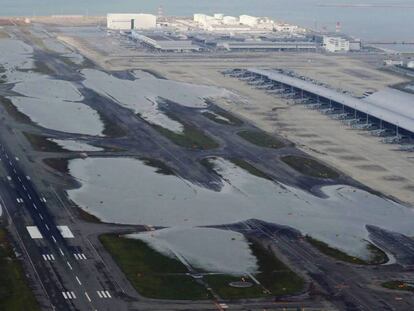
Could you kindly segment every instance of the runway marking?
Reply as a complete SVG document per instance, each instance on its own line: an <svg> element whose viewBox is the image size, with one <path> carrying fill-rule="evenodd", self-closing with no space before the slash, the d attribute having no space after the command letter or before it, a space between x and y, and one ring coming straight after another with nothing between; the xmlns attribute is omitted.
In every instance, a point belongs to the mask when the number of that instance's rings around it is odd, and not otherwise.
<svg viewBox="0 0 414 311"><path fill-rule="evenodd" d="M24 202L23 199L19 198L16 198L16 201L19 203L23 203Z"/></svg>
<svg viewBox="0 0 414 311"><path fill-rule="evenodd" d="M12 181L12 178L9 176L7 176L7 179L10 181Z"/></svg>
<svg viewBox="0 0 414 311"><path fill-rule="evenodd" d="M26 187L23 185L22 184L22 188L26 191L27 191Z"/></svg>
<svg viewBox="0 0 414 311"><path fill-rule="evenodd" d="M32 198L30 194L28 194L28 197L31 201Z"/></svg>
<svg viewBox="0 0 414 311"><path fill-rule="evenodd" d="M78 260L87 260L87 258L84 253L74 253L74 257Z"/></svg>
<svg viewBox="0 0 414 311"><path fill-rule="evenodd" d="M46 223L45 225L46 228L49 232L50 229L48 225Z"/></svg>
<svg viewBox="0 0 414 311"><path fill-rule="evenodd" d="M54 261L55 259L54 255L52 254L48 255L50 254L43 254L42 256L45 261Z"/></svg>
<svg viewBox="0 0 414 311"><path fill-rule="evenodd" d="M59 250L62 256L64 256L64 253L60 247Z"/></svg>
<svg viewBox="0 0 414 311"><path fill-rule="evenodd" d="M74 236L72 232L71 231L68 226L57 226L57 228L60 232L63 238L68 238L66 239L73 238L74 238Z"/></svg>
<svg viewBox="0 0 414 311"><path fill-rule="evenodd" d="M37 210L37 206L33 203L33 207Z"/></svg>
<svg viewBox="0 0 414 311"><path fill-rule="evenodd" d="M62 292L63 297L67 300L70 299L76 299L76 296L73 291L69 292L69 291L65 292Z"/></svg>
<svg viewBox="0 0 414 311"><path fill-rule="evenodd" d="M13 164L10 160L9 162L10 166L13 166Z"/></svg>
<svg viewBox="0 0 414 311"><path fill-rule="evenodd" d="M75 276L76 279L80 286L81 285L82 285L81 281L79 280L78 276Z"/></svg>
<svg viewBox="0 0 414 311"><path fill-rule="evenodd" d="M19 181L20 183L21 181L20 177L17 177Z"/></svg>
<svg viewBox="0 0 414 311"><path fill-rule="evenodd" d="M70 269L70 270L74 270L73 269L70 263L67 261L67 264Z"/></svg>
<svg viewBox="0 0 414 311"><path fill-rule="evenodd" d="M45 198L43 197L41 197L40 200L45 203L47 202Z"/></svg>
<svg viewBox="0 0 414 311"><path fill-rule="evenodd" d="M19 161L19 158L17 156L15 157L16 161Z"/></svg>
<svg viewBox="0 0 414 311"><path fill-rule="evenodd" d="M42 221L44 219L42 215L39 213L39 217L41 218Z"/></svg>
<svg viewBox="0 0 414 311"><path fill-rule="evenodd" d="M5 156L8 160L8 156L6 152Z"/></svg>
<svg viewBox="0 0 414 311"><path fill-rule="evenodd" d="M39 230L37 226L26 226L26 228L30 235L32 239L42 239L43 237Z"/></svg>
<svg viewBox="0 0 414 311"><path fill-rule="evenodd" d="M91 298L89 296L87 292L85 292L85 295L89 302L91 302Z"/></svg>
<svg viewBox="0 0 414 311"><path fill-rule="evenodd" d="M56 242L57 244L57 241L53 235L51 237L55 244Z"/></svg>
<svg viewBox="0 0 414 311"><path fill-rule="evenodd" d="M112 298L111 294L108 292L110 291L104 290L100 291L97 291L97 293L99 297L99 298L103 299L107 299Z"/></svg>
<svg viewBox="0 0 414 311"><path fill-rule="evenodd" d="M16 173L17 173L15 169L16 168L13 168L13 172Z"/></svg>
<svg viewBox="0 0 414 311"><path fill-rule="evenodd" d="M28 180L31 180L30 176L26 176L27 181Z"/></svg>

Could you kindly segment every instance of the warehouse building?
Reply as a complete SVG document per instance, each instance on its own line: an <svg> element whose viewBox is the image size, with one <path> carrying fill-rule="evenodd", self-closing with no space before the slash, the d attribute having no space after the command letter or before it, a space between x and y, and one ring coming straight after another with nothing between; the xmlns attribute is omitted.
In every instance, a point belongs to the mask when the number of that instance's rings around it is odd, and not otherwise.
<svg viewBox="0 0 414 311"><path fill-rule="evenodd" d="M107 28L113 30L120 30L143 29L151 29L156 28L157 19L155 15L149 14L107 14Z"/></svg>
<svg viewBox="0 0 414 311"><path fill-rule="evenodd" d="M148 34L140 33L136 31L132 31L131 36L133 39L138 41L149 48L162 52L176 52L180 53L185 52L195 52L201 50L200 46L193 44L191 40L181 40L174 37L168 36L164 34L156 34L152 33Z"/></svg>

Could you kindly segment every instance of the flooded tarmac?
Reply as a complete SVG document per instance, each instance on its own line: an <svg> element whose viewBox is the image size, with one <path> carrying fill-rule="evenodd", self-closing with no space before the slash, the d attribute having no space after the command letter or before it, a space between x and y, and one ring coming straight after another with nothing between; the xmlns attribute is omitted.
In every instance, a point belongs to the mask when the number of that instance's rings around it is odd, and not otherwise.
<svg viewBox="0 0 414 311"><path fill-rule="evenodd" d="M85 87L89 88L101 95L114 100L122 106L130 109L149 122L163 127L180 134L183 130L182 124L170 118L158 108L158 103L162 99L178 103L184 106L189 107L202 108L207 106L205 99L210 98L236 96L230 92L220 88L179 82L163 79L159 79L152 76L148 73L140 71L133 71L133 80L122 79L98 70L90 69L86 69L81 71L85 79L83 83Z"/></svg>
<svg viewBox="0 0 414 311"><path fill-rule="evenodd" d="M49 139L51 141L56 143L61 147L66 150L71 151L100 151L105 150L102 148L93 146L86 143L80 142L73 140L50 139Z"/></svg>
<svg viewBox="0 0 414 311"><path fill-rule="evenodd" d="M205 271L241 275L248 273L254 274L257 270L257 266L256 259L252 253L246 240L242 234L236 232L207 228L193 228L176 228L159 230L154 232L128 235L130 237L140 239L146 242L156 250L168 256L178 256L195 268ZM235 264L235 258L237 258L237 264Z"/></svg>
<svg viewBox="0 0 414 311"><path fill-rule="evenodd" d="M79 159L71 160L69 166L70 173L82 183L81 188L69 191L69 197L82 208L105 221L130 224L145 224L181 228L232 223L253 218L290 226L310 235L350 254L366 259L370 255L366 247L369 237L365 226L369 224L409 235L414 234L412 223L413 211L401 205L356 188L340 185L324 187L322 191L329 197L321 199L309 193L255 176L226 160L220 158L209 160L221 177L222 186L220 191L213 191L194 184L175 176L157 174L155 168L145 165L142 161L128 158L104 158L96 159L91 158L83 160Z"/></svg>

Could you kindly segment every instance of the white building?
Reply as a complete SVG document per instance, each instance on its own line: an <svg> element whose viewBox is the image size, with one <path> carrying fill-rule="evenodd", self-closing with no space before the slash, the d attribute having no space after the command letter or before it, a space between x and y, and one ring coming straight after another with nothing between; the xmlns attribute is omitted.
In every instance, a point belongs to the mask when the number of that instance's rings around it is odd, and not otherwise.
<svg viewBox="0 0 414 311"><path fill-rule="evenodd" d="M155 28L157 20L156 16L151 14L107 14L107 29L118 30L143 29L148 29Z"/></svg>
<svg viewBox="0 0 414 311"><path fill-rule="evenodd" d="M241 15L239 18L240 23L246 25L247 25L251 27L256 27L258 25L259 19L260 18L252 16L246 15Z"/></svg>
<svg viewBox="0 0 414 311"><path fill-rule="evenodd" d="M414 69L414 61L411 61L407 62L407 68L409 68Z"/></svg>
<svg viewBox="0 0 414 311"><path fill-rule="evenodd" d="M323 36L323 47L329 52L348 52L350 49L350 41L344 38L337 36L339 37L329 36Z"/></svg>
<svg viewBox="0 0 414 311"><path fill-rule="evenodd" d="M298 26L297 25L293 25L284 23L278 23L274 25L274 29L279 32L292 33L297 32L300 30Z"/></svg>

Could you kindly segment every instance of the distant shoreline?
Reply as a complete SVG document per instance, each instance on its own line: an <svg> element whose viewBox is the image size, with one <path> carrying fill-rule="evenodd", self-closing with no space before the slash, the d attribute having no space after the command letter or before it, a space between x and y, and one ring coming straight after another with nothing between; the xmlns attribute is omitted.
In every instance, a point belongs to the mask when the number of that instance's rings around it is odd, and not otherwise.
<svg viewBox="0 0 414 311"><path fill-rule="evenodd" d="M337 4L333 3L319 3L321 4L317 4L317 6L322 7L328 7L349 8L399 8L397 9L409 8L414 9L414 5L394 4L361 4L341 3Z"/></svg>

